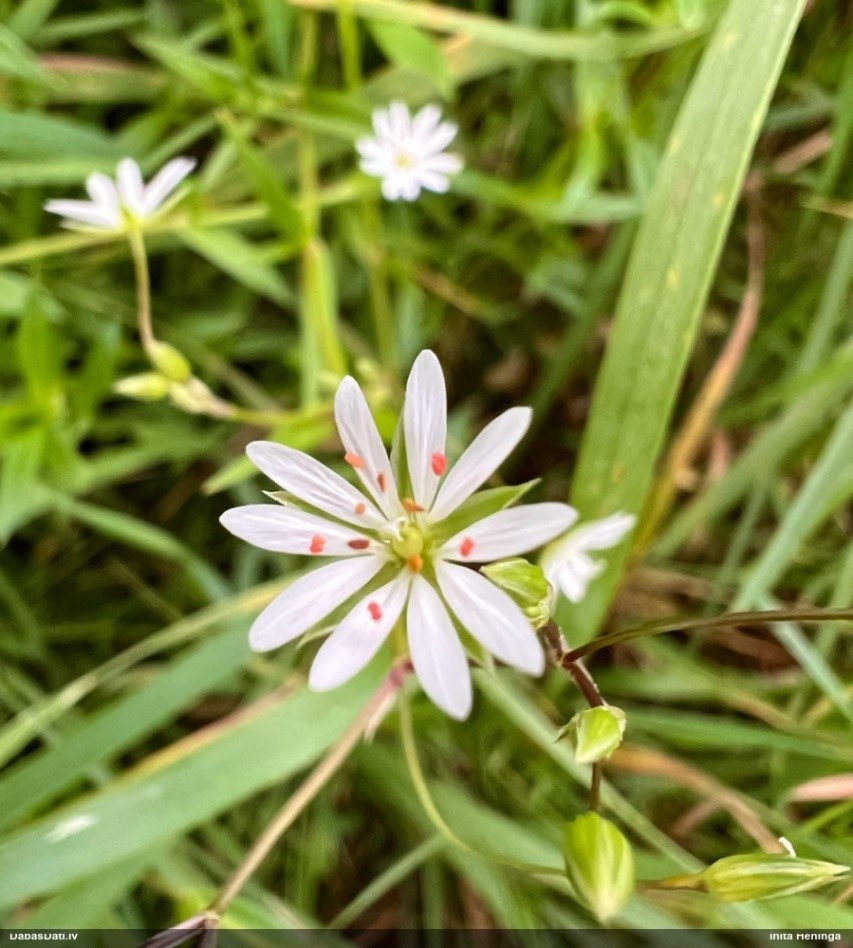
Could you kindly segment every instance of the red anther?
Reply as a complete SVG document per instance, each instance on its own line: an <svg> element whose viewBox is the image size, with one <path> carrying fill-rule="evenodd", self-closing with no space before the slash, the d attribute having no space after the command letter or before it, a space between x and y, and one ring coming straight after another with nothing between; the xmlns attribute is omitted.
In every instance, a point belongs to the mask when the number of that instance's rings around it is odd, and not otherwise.
<svg viewBox="0 0 853 948"><path fill-rule="evenodd" d="M421 572L423 568L423 558L417 554L412 554L406 561L408 569L413 572Z"/></svg>
<svg viewBox="0 0 853 948"><path fill-rule="evenodd" d="M387 485L387 479L385 473L380 472L377 476L377 483L380 491L384 493L386 489Z"/></svg>
<svg viewBox="0 0 853 948"><path fill-rule="evenodd" d="M461 556L466 557L470 555L474 547L474 543L473 539L469 537L464 537L461 543L459 550Z"/></svg>
<svg viewBox="0 0 853 948"><path fill-rule="evenodd" d="M362 469L366 466L364 460L358 455L348 451L344 456L344 461L356 469Z"/></svg>
<svg viewBox="0 0 853 948"><path fill-rule="evenodd" d="M309 549L311 554L320 554L323 552L326 542L325 538L319 534L312 537Z"/></svg>
<svg viewBox="0 0 853 948"><path fill-rule="evenodd" d="M404 498L402 501L402 505L407 513L423 512L425 508L409 498Z"/></svg>
<svg viewBox="0 0 853 948"><path fill-rule="evenodd" d="M370 541L367 539L355 539L348 541L347 545L352 549L357 550L363 550L367 549L370 545Z"/></svg>
<svg viewBox="0 0 853 948"><path fill-rule="evenodd" d="M382 616L382 609L376 601L370 601L367 605L368 610L372 619L377 622L381 620Z"/></svg>
<svg viewBox="0 0 853 948"><path fill-rule="evenodd" d="M436 452L431 455L431 466L435 475L439 476L444 473L447 464L446 457L443 453Z"/></svg>
<svg viewBox="0 0 853 948"><path fill-rule="evenodd" d="M361 515L365 513L366 509L366 503L360 502L355 505L355 512L357 515Z"/></svg>

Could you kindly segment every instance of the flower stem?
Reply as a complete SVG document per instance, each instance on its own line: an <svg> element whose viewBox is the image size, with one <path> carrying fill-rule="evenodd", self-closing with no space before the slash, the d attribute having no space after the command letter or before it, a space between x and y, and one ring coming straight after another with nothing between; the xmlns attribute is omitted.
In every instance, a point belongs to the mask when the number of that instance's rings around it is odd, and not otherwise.
<svg viewBox="0 0 853 948"><path fill-rule="evenodd" d="M141 229L137 226L131 226L128 232L128 237L134 265L137 295L137 309L138 329L141 343L145 352L150 357L156 341L154 336L151 312L150 276L144 240Z"/></svg>
<svg viewBox="0 0 853 948"><path fill-rule="evenodd" d="M564 653L561 657L561 663L565 661L574 662L604 648L649 636L680 631L701 631L738 626L761 626L776 622L815 622L820 623L828 621L853 622L853 609L827 609L811 607L774 610L735 612L708 618L664 620L645 624L605 635Z"/></svg>
<svg viewBox="0 0 853 948"><path fill-rule="evenodd" d="M401 737L406 763L417 795L430 821L441 836L458 849L469 854L515 870L531 874L542 875L565 876L564 870L558 868L513 860L491 853L478 851L460 839L447 824L439 811L429 790L418 756L409 701L405 693L401 690L398 703L401 729Z"/></svg>
<svg viewBox="0 0 853 948"><path fill-rule="evenodd" d="M410 706L407 695L401 691L398 703L400 719L400 730L405 760L417 795L428 817L440 834L456 847L466 852L473 852L472 848L457 837L447 824L438 810L427 785L418 757Z"/></svg>
<svg viewBox="0 0 853 948"><path fill-rule="evenodd" d="M207 910L218 915L222 915L263 861L280 838L328 782L358 744L389 697L399 690L403 682L405 671L395 666L364 707L325 756L291 797L290 796L251 848L242 862L228 880Z"/></svg>

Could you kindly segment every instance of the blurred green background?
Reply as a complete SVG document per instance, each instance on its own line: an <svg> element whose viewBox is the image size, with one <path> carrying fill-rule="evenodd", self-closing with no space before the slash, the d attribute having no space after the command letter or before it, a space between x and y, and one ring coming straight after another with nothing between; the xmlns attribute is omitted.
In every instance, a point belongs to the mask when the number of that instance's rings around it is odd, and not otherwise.
<svg viewBox="0 0 853 948"><path fill-rule="evenodd" d="M585 603L560 615L570 641L660 616L803 604L849 608L853 599L853 316L853 168L853 12L833 0L476 0L463 8L392 0L154 0L142 3L0 0L0 765L0 919L5 925L164 928L204 906L308 767L350 722L378 679L374 669L339 691L317 696L302 690L309 648L252 656L245 637L253 615L303 564L246 547L225 533L216 519L226 507L262 498L242 447L255 437L273 437L332 461L338 456L328 400L343 370L356 373L389 437L408 365L422 346L436 349L447 375L455 451L503 407L529 403L536 411L532 432L501 473L511 483L540 477L536 499L571 499L589 517L624 509L643 514L630 559L615 556ZM628 712L627 746L607 765L604 806L636 846L639 877L666 876L788 836L801 855L850 864L853 775L850 625L777 625L653 639L599 653L590 665L605 695ZM423 813L405 771L393 713L293 827L231 909L225 924L241 927L581 927L595 924L558 879L536 880L447 845ZM471 845L559 867L560 825L584 809L588 775L554 733L582 703L564 674L532 682L505 671L479 677L473 718L457 725L418 695L414 709L420 754L444 818ZM199 159L186 199L149 231L155 327L218 396L242 407L232 422L115 395L114 383L147 367L136 337L133 269L124 239L63 233L41 206L48 197L78 197L86 175L133 155L149 174L176 153ZM369 129L370 109L397 97L413 106L438 101L461 128L454 148L467 160L449 195L389 205L357 167L352 143ZM853 927L848 889L728 907L696 893L643 893L616 920L633 927Z"/></svg>

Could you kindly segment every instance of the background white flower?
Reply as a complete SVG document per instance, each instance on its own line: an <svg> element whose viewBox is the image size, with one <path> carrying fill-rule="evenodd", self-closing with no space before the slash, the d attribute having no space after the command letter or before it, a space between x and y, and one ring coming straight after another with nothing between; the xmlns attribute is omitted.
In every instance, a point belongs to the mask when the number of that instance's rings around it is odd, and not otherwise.
<svg viewBox="0 0 853 948"><path fill-rule="evenodd" d="M427 105L413 116L403 102L392 102L387 109L376 109L371 116L376 137L366 137L359 139L355 146L361 157L360 166L365 173L382 179L382 193L389 200L415 201L423 189L444 194L450 187L450 176L461 170L463 162L460 156L444 150L456 136L458 129L456 124L442 119L442 112L436 105Z"/></svg>
<svg viewBox="0 0 853 948"><path fill-rule="evenodd" d="M128 217L141 221L156 213L181 182L195 167L195 160L184 157L178 157L168 162L146 186L140 168L134 159L124 158L119 162L115 181L99 172L90 174L86 181L86 190L91 200L50 200L43 205L47 211L65 217L63 224L71 227L81 224L104 230L121 230L126 226Z"/></svg>
<svg viewBox="0 0 853 948"><path fill-rule="evenodd" d="M582 601L590 582L604 569L604 563L587 555L589 551L597 551L607 549L617 545L634 525L636 518L632 514L616 513L604 519L589 522L574 529L564 538L551 545L543 555L541 565L550 583L572 602Z"/></svg>
<svg viewBox="0 0 853 948"><path fill-rule="evenodd" d="M468 662L453 619L496 658L535 676L544 670L544 653L530 624L509 595L466 564L478 564L534 550L566 530L576 516L571 507L557 502L500 510L472 523L456 518L457 529L443 524L494 472L522 438L530 422L530 409L512 408L488 424L451 468L446 460L446 392L441 366L432 351L418 356L408 380L402 423L407 470L394 469L359 385L349 376L338 386L334 410L346 460L360 480L363 492L314 458L281 444L254 441L246 450L254 464L300 502L300 506L261 504L233 508L221 517L227 530L262 549L334 559L291 584L259 616L250 630L250 645L257 651L273 649L299 637L361 592L319 650L310 670L309 685L317 691L336 687L352 677L371 660L404 612L410 655L415 671L429 697L450 715L462 719L470 712L472 696Z"/></svg>

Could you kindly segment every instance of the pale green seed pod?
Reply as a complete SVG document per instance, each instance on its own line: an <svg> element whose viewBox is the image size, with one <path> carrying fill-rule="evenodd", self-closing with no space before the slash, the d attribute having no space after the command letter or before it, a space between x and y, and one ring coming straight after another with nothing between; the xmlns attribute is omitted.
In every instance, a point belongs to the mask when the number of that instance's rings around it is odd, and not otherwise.
<svg viewBox="0 0 853 948"><path fill-rule="evenodd" d="M174 382L182 383L190 379L192 372L190 363L182 353L170 344L155 340L147 349L147 354L153 366L168 379Z"/></svg>
<svg viewBox="0 0 853 948"><path fill-rule="evenodd" d="M541 568L519 557L497 561L482 567L481 572L497 585L506 591L520 607L535 629L539 629L547 623L551 614L552 590Z"/></svg>
<svg viewBox="0 0 853 948"><path fill-rule="evenodd" d="M132 399L143 401L155 401L165 398L169 393L171 383L169 379L157 372L149 372L127 377L116 382L113 389L116 393Z"/></svg>
<svg viewBox="0 0 853 948"><path fill-rule="evenodd" d="M634 890L634 862L632 850L626 838L613 823L594 812L588 812L564 826L564 853L567 875L578 897L601 922L612 918L620 911Z"/></svg>
<svg viewBox="0 0 853 948"><path fill-rule="evenodd" d="M618 707L608 705L601 707L590 708L579 712L560 730L558 738L568 737L572 744L577 762L590 764L608 759L620 744L626 727L626 718L624 712Z"/></svg>
<svg viewBox="0 0 853 948"><path fill-rule="evenodd" d="M806 859L780 854L759 854L729 856L718 860L698 875L704 888L710 893L722 901L746 901L781 897L818 889L838 880L851 872L849 867L822 861Z"/></svg>

